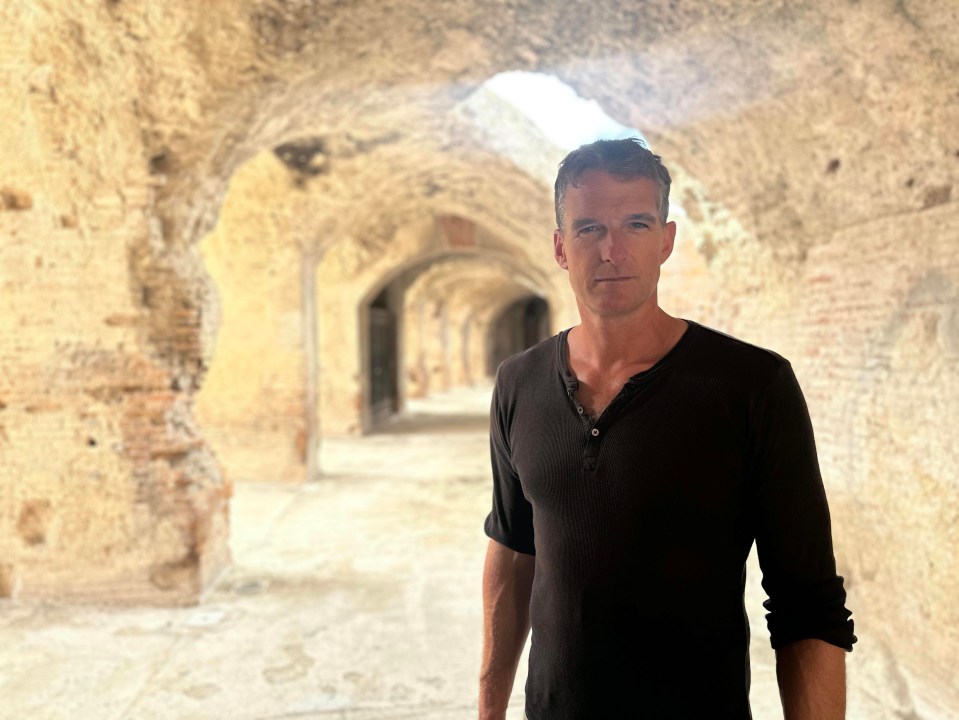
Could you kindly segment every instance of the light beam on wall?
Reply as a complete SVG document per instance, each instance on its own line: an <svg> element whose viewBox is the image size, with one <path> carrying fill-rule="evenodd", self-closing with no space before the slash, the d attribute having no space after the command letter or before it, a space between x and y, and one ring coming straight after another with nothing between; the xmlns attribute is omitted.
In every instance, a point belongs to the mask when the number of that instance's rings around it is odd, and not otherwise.
<svg viewBox="0 0 959 720"><path fill-rule="evenodd" d="M608 115L596 101L583 98L571 87L556 77L548 74L522 71L508 71L489 78L475 95L470 118L490 131L487 142L530 174L551 185L555 177L556 165L568 151L596 140L638 137L651 147L649 142L639 129L622 125ZM526 119L534 132L547 141L551 148L536 148L535 139L504 122L496 107L475 100L484 95L495 99ZM673 218L687 215L674 198L670 204L670 214Z"/></svg>

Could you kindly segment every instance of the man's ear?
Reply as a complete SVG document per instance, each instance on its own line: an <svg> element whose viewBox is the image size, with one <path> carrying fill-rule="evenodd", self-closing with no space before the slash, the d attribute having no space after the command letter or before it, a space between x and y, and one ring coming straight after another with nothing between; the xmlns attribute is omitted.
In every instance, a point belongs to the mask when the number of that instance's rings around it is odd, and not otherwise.
<svg viewBox="0 0 959 720"><path fill-rule="evenodd" d="M675 221L669 221L664 225L663 240L660 257L660 264L663 264L670 256L673 250L677 228Z"/></svg>
<svg viewBox="0 0 959 720"><path fill-rule="evenodd" d="M553 237L554 251L554 257L558 265L562 268L568 271L568 265L565 250L564 242L562 233L559 229L555 229Z"/></svg>

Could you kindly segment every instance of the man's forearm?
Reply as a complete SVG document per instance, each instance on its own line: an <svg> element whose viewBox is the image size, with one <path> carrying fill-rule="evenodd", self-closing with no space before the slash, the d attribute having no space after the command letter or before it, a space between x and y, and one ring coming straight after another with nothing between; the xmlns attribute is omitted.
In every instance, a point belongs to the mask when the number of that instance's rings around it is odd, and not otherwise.
<svg viewBox="0 0 959 720"><path fill-rule="evenodd" d="M846 693L845 672L845 650L817 639L806 639L789 644L776 651L776 667L785 720L842 720L845 716Z"/></svg>
<svg viewBox="0 0 959 720"><path fill-rule="evenodd" d="M532 584L534 561L532 556L517 553L490 540L483 577L484 627L483 656L480 677L479 720L503 720L511 692L519 660L530 628L529 603Z"/></svg>

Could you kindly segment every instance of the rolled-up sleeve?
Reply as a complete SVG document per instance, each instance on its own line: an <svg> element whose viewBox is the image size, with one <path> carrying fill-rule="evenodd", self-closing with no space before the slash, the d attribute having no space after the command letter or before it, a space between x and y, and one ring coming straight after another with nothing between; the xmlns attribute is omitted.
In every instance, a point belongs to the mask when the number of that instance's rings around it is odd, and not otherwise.
<svg viewBox="0 0 959 720"><path fill-rule="evenodd" d="M494 389L490 414L490 442L493 485L492 510L486 518L484 526L485 532L490 538L515 551L535 555L532 507L524 494L520 480L514 468L510 454L507 425L509 412L502 404L503 393L500 386L502 380L500 371Z"/></svg>
<svg viewBox="0 0 959 720"><path fill-rule="evenodd" d="M845 608L846 595L842 577L837 575L832 542L830 516L818 462L813 432L806 404L791 366L783 360L764 393L754 403L752 423L751 471L753 484L753 515L758 556L763 575L762 584L768 596L764 605L773 648L777 649L797 640L816 638L850 651L856 640L851 612Z"/></svg>

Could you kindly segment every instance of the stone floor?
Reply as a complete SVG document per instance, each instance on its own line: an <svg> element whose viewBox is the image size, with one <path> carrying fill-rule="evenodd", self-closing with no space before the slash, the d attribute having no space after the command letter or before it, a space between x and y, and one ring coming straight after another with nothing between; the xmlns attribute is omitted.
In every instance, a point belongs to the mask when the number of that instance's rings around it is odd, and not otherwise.
<svg viewBox="0 0 959 720"><path fill-rule="evenodd" d="M482 529L490 498L485 417L489 389L479 387L412 404L410 413L371 437L324 442L321 451L324 479L307 486L241 484L233 500L233 565L198 607L186 609L106 609L0 602L0 718L95 720L283 720L463 720L475 718L481 631L480 577L486 542ZM762 591L752 571L747 600L753 629L753 706L756 719L781 719L771 653L762 616ZM891 717L855 687L855 673L850 680L850 718ZM508 720L521 718L524 671L517 681Z"/></svg>

